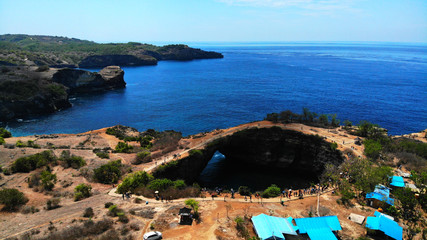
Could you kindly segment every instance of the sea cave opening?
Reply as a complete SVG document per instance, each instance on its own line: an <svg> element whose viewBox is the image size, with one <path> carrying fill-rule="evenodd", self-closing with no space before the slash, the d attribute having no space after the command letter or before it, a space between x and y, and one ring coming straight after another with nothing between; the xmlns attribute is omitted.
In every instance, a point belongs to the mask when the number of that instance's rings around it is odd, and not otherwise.
<svg viewBox="0 0 427 240"><path fill-rule="evenodd" d="M227 157L220 152L216 151L196 180L196 181L201 187L205 187L209 189L219 188L226 189L230 189L232 188L236 190L241 186L248 186L253 191L261 191L273 184L275 184L281 188L300 189L308 187L319 182L319 177L315 174L294 169L292 167L285 169L264 167L248 164L242 164Z"/></svg>

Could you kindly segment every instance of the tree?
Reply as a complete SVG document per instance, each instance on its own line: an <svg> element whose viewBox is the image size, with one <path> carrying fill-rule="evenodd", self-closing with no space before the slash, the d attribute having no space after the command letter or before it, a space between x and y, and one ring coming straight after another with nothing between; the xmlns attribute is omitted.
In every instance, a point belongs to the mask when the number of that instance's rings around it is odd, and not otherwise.
<svg viewBox="0 0 427 240"><path fill-rule="evenodd" d="M279 120L283 123L287 123L290 122L292 114L293 113L289 110L284 111L280 112L279 116Z"/></svg>
<svg viewBox="0 0 427 240"><path fill-rule="evenodd" d="M364 152L366 156L373 159L377 159L380 155L380 153L383 147L382 147L381 143L375 140L371 139L368 139L364 141L364 148L365 146Z"/></svg>
<svg viewBox="0 0 427 240"><path fill-rule="evenodd" d="M28 202L28 200L23 193L16 189L13 189L5 188L1 190L0 191L0 203L4 204L5 206L4 208L8 210L15 210L18 206L23 205Z"/></svg>
<svg viewBox="0 0 427 240"><path fill-rule="evenodd" d="M396 189L393 193L394 196L400 201L401 205L403 211L401 211L403 217L407 220L416 220L416 217L415 208L418 202L410 188L399 188L401 189Z"/></svg>
<svg viewBox="0 0 427 240"><path fill-rule="evenodd" d="M335 114L333 114L332 117L331 121L331 125L334 127L338 127L339 126L340 120L339 121L336 117L338 116Z"/></svg>
<svg viewBox="0 0 427 240"><path fill-rule="evenodd" d="M264 191L262 194L262 197L267 198L276 197L280 195L281 194L281 190L277 185L273 184L265 190Z"/></svg>
<svg viewBox="0 0 427 240"><path fill-rule="evenodd" d="M12 134L8 131L5 129L0 127L0 137L4 138L8 138L12 137Z"/></svg>
<svg viewBox="0 0 427 240"><path fill-rule="evenodd" d="M199 206L199 202L193 199L187 199L187 201L186 199L184 203L186 203L184 204L192 208L196 215L198 212Z"/></svg>
<svg viewBox="0 0 427 240"><path fill-rule="evenodd" d="M268 113L265 119L265 120L270 121L274 123L277 123L278 121L278 117L280 116L276 113L270 113L269 115Z"/></svg>
<svg viewBox="0 0 427 240"><path fill-rule="evenodd" d="M76 186L74 192L74 200L77 201L81 200L82 199L90 197L91 193L91 191L92 187L89 185L83 183Z"/></svg>
<svg viewBox="0 0 427 240"><path fill-rule="evenodd" d="M94 179L101 183L109 184L113 183L117 183L120 178L122 174L120 169L122 166L120 159L115 161L112 161L97 168L93 170L94 172Z"/></svg>
<svg viewBox="0 0 427 240"><path fill-rule="evenodd" d="M250 188L246 186L240 186L238 190L239 194L242 196L247 196L251 195Z"/></svg>
<svg viewBox="0 0 427 240"><path fill-rule="evenodd" d="M118 143L115 148L115 152L120 153L130 153L132 151L133 147L128 144L124 142L118 142Z"/></svg>
<svg viewBox="0 0 427 240"><path fill-rule="evenodd" d="M352 126L352 122L348 120L345 120L344 122L344 126L347 127L351 127Z"/></svg>
<svg viewBox="0 0 427 240"><path fill-rule="evenodd" d="M50 171L46 170L41 173L41 180L43 188L44 189L49 191L53 189L54 186L57 181L57 177L56 174L52 174Z"/></svg>
<svg viewBox="0 0 427 240"><path fill-rule="evenodd" d="M121 184L118 186L117 191L119 193L133 192L136 188L144 186L153 180L153 176L144 171L140 171L127 175Z"/></svg>
<svg viewBox="0 0 427 240"><path fill-rule="evenodd" d="M142 152L138 152L134 162L134 164L138 164L150 162L152 161L151 154L149 151L140 151Z"/></svg>
<svg viewBox="0 0 427 240"><path fill-rule="evenodd" d="M320 124L325 125L323 126L327 126L329 123L329 122L328 118L326 114L322 114L319 116L319 120Z"/></svg>

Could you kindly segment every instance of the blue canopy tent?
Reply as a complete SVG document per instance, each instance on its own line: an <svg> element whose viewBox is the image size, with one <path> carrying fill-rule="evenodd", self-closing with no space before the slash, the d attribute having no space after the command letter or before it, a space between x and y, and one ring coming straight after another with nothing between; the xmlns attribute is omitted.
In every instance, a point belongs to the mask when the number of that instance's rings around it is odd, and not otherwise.
<svg viewBox="0 0 427 240"><path fill-rule="evenodd" d="M368 193L366 195L366 199L370 199L377 200L381 202L384 202L392 206L394 205L394 199L390 198L389 195L390 193L390 189L382 185L377 185L375 188L374 192ZM373 202L371 202L371 206L373 206Z"/></svg>
<svg viewBox="0 0 427 240"><path fill-rule="evenodd" d="M283 218L271 216L265 214L261 214L257 216L251 218L253 223L255 230L257 234L262 240L269 239L285 239L283 234L296 235L297 234L291 222L288 218Z"/></svg>
<svg viewBox="0 0 427 240"><path fill-rule="evenodd" d="M387 236L391 237L397 240L402 240L403 236L403 228L396 223L398 222L393 221L391 218L384 214L378 213L380 212L375 212L375 216L371 216L367 217L366 226L367 228L384 232Z"/></svg>
<svg viewBox="0 0 427 240"><path fill-rule="evenodd" d="M304 218L295 219L296 224L299 228L299 233L303 234L307 233L311 240L337 240L336 236L332 233L335 231L342 230L337 216L326 216L322 217Z"/></svg>
<svg viewBox="0 0 427 240"><path fill-rule="evenodd" d="M403 177L395 176L393 176L390 185L396 187L405 187L405 183Z"/></svg>

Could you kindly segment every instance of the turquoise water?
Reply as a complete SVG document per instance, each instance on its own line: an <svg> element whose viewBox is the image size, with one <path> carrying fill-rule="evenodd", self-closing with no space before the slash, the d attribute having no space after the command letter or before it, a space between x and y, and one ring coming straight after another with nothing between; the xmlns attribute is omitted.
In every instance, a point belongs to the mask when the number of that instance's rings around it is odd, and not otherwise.
<svg viewBox="0 0 427 240"><path fill-rule="evenodd" d="M50 115L36 117L19 122L7 123L7 127L17 136L33 134L58 133L77 133L118 124L132 126L142 131L149 128L160 130L173 129L187 135L219 128L225 128L248 122L262 119L268 113L289 109L296 112L301 112L303 107L319 113L337 113L339 120L348 119L355 123L363 119L367 119L388 129L390 134L401 134L421 131L427 127L427 45L404 44L324 43L213 43L209 44L194 44L190 46L224 53L224 59L199 60L182 62L176 61L161 61L157 66L135 67L124 67L127 88L103 93L73 96L73 107Z"/></svg>

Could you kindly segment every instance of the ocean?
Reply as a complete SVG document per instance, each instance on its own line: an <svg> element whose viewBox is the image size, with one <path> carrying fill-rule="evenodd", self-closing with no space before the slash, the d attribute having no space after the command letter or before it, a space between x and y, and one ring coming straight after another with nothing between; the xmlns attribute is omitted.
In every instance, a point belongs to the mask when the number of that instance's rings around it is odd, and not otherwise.
<svg viewBox="0 0 427 240"><path fill-rule="evenodd" d="M215 59L184 61L160 61L157 66L124 67L127 88L100 93L71 96L73 107L53 114L7 123L7 128L16 136L57 133L78 133L119 124L134 127L141 131L151 128L158 130L176 130L188 135L220 128L226 128L240 124L263 119L267 113L278 112L289 109L301 113L304 106L317 113L336 114L341 121L348 119L356 124L361 120L368 120L389 130L389 134L403 134L422 131L427 128L427 44L369 43L298 43L194 43L189 46L223 53L224 59Z"/></svg>

